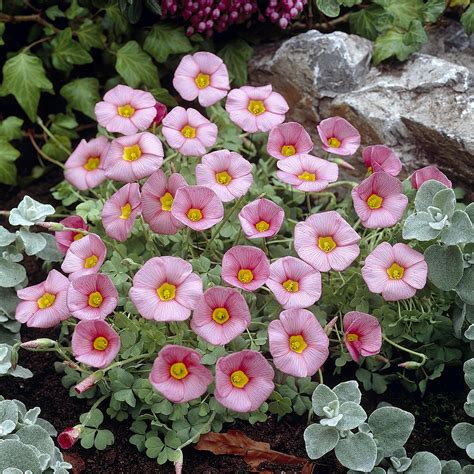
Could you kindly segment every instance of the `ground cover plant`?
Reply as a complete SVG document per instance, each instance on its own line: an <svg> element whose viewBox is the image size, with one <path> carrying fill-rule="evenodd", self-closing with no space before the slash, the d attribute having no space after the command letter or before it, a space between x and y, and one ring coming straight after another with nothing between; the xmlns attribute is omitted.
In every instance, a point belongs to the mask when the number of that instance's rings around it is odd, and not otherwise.
<svg viewBox="0 0 474 474"><path fill-rule="evenodd" d="M8 305L8 325L15 307L15 320L33 328L61 327L60 338L12 342L6 362L13 371L26 350L56 352L62 361L56 366L71 396L90 399L90 410L59 437L65 450L79 440L83 447L102 450L114 443L114 434L103 426L106 416L131 426L130 442L161 464L172 461L179 470L183 463L183 449L210 431L218 432L235 419L261 423L271 414L280 418L291 413L322 415L336 445L347 444L347 432L366 422L360 407L345 411L347 402L358 404L349 397L323 398L325 362L333 359L337 372L349 367L366 390L384 393L391 382L399 381L407 390L425 392L428 382L440 376L446 368L467 358L471 348L463 339L465 320L471 322L472 282L473 206L456 201L463 196L435 166L422 169L403 182L398 178L402 168L401 160L385 145L368 146L362 153L368 176L361 182L338 179L340 168L349 168L361 141L360 133L342 117L330 117L316 125L324 155L314 157L312 139L300 124L284 121L289 105L271 86L230 88L228 66L213 53L199 52L182 57L173 75L173 85L184 101L195 102L167 110L150 92L116 84L93 106L98 123L97 137L79 142L64 164L66 180L55 187L52 195L63 204L55 210L26 197L9 215L10 226L19 226L18 231L1 230L8 249L37 255L55 237L57 248L51 261L60 260L42 283L29 287L24 277L16 282L18 302ZM468 424L456 429L455 443L467 449L471 441L461 441ZM376 463L360 465L339 460L350 469L370 471ZM355 437L365 439L381 427L369 423L370 429ZM6 277L22 271L15 266L4 265ZM422 455L410 459L415 465L427 457ZM395 448L400 458L405 438ZM458 308L454 319L448 314L451 307ZM56 133L45 126L54 142Z"/></svg>

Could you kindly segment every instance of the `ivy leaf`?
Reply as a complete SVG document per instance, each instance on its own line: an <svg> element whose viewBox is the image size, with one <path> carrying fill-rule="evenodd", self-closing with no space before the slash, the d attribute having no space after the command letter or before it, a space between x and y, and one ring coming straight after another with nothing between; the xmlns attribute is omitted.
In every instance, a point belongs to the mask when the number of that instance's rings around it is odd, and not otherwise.
<svg viewBox="0 0 474 474"><path fill-rule="evenodd" d="M402 28L407 29L413 20L422 19L424 8L424 4L423 0L375 0L374 3L381 4L385 10L393 19L393 25L398 26Z"/></svg>
<svg viewBox="0 0 474 474"><path fill-rule="evenodd" d="M0 95L12 94L28 116L31 121L35 121L41 91L53 92L53 88L52 84L46 77L42 61L38 57L22 52L12 57L6 61L3 67L3 83L0 91Z"/></svg>
<svg viewBox="0 0 474 474"><path fill-rule="evenodd" d="M349 21L351 32L357 34L373 41L376 39L380 32L382 32L387 26L388 15L383 8L377 5L370 5L369 7L350 14Z"/></svg>
<svg viewBox="0 0 474 474"><path fill-rule="evenodd" d="M247 42L241 39L236 39L228 43L228 44L217 53L222 58L228 69L231 81L238 87L242 86L247 83L247 65L253 54L253 50Z"/></svg>
<svg viewBox="0 0 474 474"><path fill-rule="evenodd" d="M430 23L435 23L446 8L446 4L445 0L428 0L424 7L424 18L425 22Z"/></svg>
<svg viewBox="0 0 474 474"><path fill-rule="evenodd" d="M145 53L136 41L129 41L117 51L116 70L130 87L138 88L141 83L150 86L159 86L159 79L158 72L149 55Z"/></svg>
<svg viewBox="0 0 474 474"><path fill-rule="evenodd" d="M90 20L86 20L80 27L77 31L78 40L83 47L87 50L94 48L103 49L105 42L105 37L102 33L102 30L99 24L94 23Z"/></svg>
<svg viewBox="0 0 474 474"><path fill-rule="evenodd" d="M5 44L3 39L3 35L5 31L5 23L0 23L0 46L4 45Z"/></svg>
<svg viewBox="0 0 474 474"><path fill-rule="evenodd" d="M72 32L71 28L65 28L52 42L53 49L51 56L53 66L58 70L67 71L71 69L72 65L79 65L91 63L93 60L89 53L76 41L72 39Z"/></svg>
<svg viewBox="0 0 474 474"><path fill-rule="evenodd" d="M16 139L22 139L22 133L21 128L23 124L24 120L14 116L10 116L4 120L0 124L0 136L4 138L9 141Z"/></svg>
<svg viewBox="0 0 474 474"><path fill-rule="evenodd" d="M319 10L325 15L329 17L336 17L339 15L340 11L340 2L337 0L316 0L316 4Z"/></svg>
<svg viewBox="0 0 474 474"><path fill-rule="evenodd" d="M474 3L471 3L471 4L467 10L463 13L460 20L467 34L471 34L474 33Z"/></svg>
<svg viewBox="0 0 474 474"><path fill-rule="evenodd" d="M179 27L166 23L159 23L155 24L147 36L144 43L144 50L150 54L158 63L165 63L169 55L188 53L194 48L186 35L183 27Z"/></svg>
<svg viewBox="0 0 474 474"><path fill-rule="evenodd" d="M93 119L96 119L94 110L95 104L100 100L99 89L99 81L95 78L90 77L86 78L77 79L67 84L61 88L60 93L67 101L70 107L80 112Z"/></svg>
<svg viewBox="0 0 474 474"><path fill-rule="evenodd" d="M20 156L20 152L16 149L7 141L2 137L0 137L0 183L7 184L11 185L16 183L16 173L17 175L16 167L13 162Z"/></svg>

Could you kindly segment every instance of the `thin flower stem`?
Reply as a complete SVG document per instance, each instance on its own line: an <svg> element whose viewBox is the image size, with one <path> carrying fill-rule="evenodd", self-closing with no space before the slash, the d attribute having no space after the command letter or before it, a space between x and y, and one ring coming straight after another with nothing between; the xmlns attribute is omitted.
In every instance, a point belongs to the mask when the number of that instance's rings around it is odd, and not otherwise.
<svg viewBox="0 0 474 474"><path fill-rule="evenodd" d="M176 449L178 451L191 444L200 437L200 436L208 427L210 428L213 421L217 413L217 412L214 411L205 425L191 438L181 445Z"/></svg>
<svg viewBox="0 0 474 474"><path fill-rule="evenodd" d="M331 183L327 186L328 190L330 188L334 188L340 186L346 186L355 187L359 185L360 184L354 181L347 181L343 180L341 181L337 181L333 183Z"/></svg>
<svg viewBox="0 0 474 474"><path fill-rule="evenodd" d="M90 419L94 410L98 408L98 407L103 401L111 396L110 392L109 394L105 395L104 395L95 401L95 402L91 407L85 418L83 423L81 424L84 426L86 426Z"/></svg>
<svg viewBox="0 0 474 474"><path fill-rule="evenodd" d="M318 369L319 382L321 385L324 384L324 380L322 370L320 369Z"/></svg>
<svg viewBox="0 0 474 474"><path fill-rule="evenodd" d="M308 217L311 213L312 206L311 202L311 198L310 193L305 193L306 195L306 201Z"/></svg>
<svg viewBox="0 0 474 474"><path fill-rule="evenodd" d="M37 121L38 125L42 128L45 133L57 144L59 148L61 148L64 152L68 154L68 155L71 154L71 150L67 149L50 131L44 124L41 118L39 117L38 116Z"/></svg>
<svg viewBox="0 0 474 474"><path fill-rule="evenodd" d="M52 158L43 152L38 145L35 140L32 131L29 131L28 134L30 141L38 154L44 159L58 166L63 169L65 169L65 168L64 164Z"/></svg>
<svg viewBox="0 0 474 474"><path fill-rule="evenodd" d="M417 357L421 358L421 360L420 367L424 365L428 359L428 357L424 354L414 351L403 346L388 338L387 336L383 335L383 338L386 342L400 350L401 350Z"/></svg>

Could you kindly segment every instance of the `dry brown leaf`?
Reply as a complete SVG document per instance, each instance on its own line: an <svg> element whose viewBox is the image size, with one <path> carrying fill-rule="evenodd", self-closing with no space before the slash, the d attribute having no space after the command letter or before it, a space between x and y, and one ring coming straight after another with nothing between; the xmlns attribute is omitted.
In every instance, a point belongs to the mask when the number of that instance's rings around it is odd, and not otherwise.
<svg viewBox="0 0 474 474"><path fill-rule="evenodd" d="M217 455L233 455L242 456L245 462L253 469L257 469L260 464L264 462L269 462L285 464L307 464L307 459L294 456L272 450L269 443L255 441L240 431L236 430L231 430L226 433L208 433L201 436L199 442L195 445L195 449L200 450L207 450Z"/></svg>

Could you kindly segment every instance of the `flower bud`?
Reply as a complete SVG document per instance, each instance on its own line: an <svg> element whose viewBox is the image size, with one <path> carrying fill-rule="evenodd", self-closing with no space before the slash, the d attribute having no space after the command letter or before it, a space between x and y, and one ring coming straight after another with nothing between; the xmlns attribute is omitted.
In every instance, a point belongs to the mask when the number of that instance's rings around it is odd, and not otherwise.
<svg viewBox="0 0 474 474"><path fill-rule="evenodd" d="M11 354L10 361L12 369L16 369L18 361L18 345L16 344L12 347L11 352Z"/></svg>
<svg viewBox="0 0 474 474"><path fill-rule="evenodd" d="M399 364L398 363L398 367L405 368L403 369L415 370L421 367L422 364L418 362L414 361L406 361L406 362Z"/></svg>
<svg viewBox="0 0 474 474"><path fill-rule="evenodd" d="M40 338L38 339L29 341L21 343L20 346L21 348L31 350L37 350L53 348L57 346L57 341L52 340L47 338Z"/></svg>
<svg viewBox="0 0 474 474"><path fill-rule="evenodd" d="M93 373L87 377L74 387L75 391L79 394L81 394L85 392L91 388L96 384L103 378L104 374L105 373L101 370L100 370Z"/></svg>
<svg viewBox="0 0 474 474"><path fill-rule="evenodd" d="M36 225L44 228L51 231L59 231L63 230L65 226L64 225L60 223L50 222L37 222Z"/></svg>
<svg viewBox="0 0 474 474"><path fill-rule="evenodd" d="M350 164L343 159L341 158L335 158L331 157L330 160L331 161L335 163L339 166L350 170L355 170L355 168Z"/></svg>
<svg viewBox="0 0 474 474"><path fill-rule="evenodd" d="M77 425L73 427L66 428L59 434L57 439L58 443L62 449L70 449L80 438L83 427L82 425Z"/></svg>
<svg viewBox="0 0 474 474"><path fill-rule="evenodd" d="M167 114L167 107L163 104L157 101L155 105L156 113L153 123L156 125L160 125L163 119ZM194 29L191 33L189 34L194 34ZM190 29L189 27L188 30Z"/></svg>
<svg viewBox="0 0 474 474"><path fill-rule="evenodd" d="M328 337L331 333L337 321L338 317L337 316L332 319L332 320L328 322L324 328L324 332Z"/></svg>

